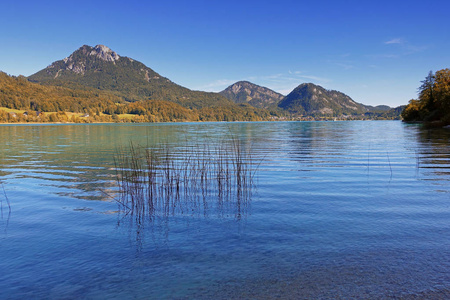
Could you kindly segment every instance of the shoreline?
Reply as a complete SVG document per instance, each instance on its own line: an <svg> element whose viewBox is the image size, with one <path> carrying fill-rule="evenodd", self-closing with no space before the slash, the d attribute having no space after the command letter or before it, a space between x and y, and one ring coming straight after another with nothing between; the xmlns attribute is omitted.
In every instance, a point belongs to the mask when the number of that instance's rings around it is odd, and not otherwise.
<svg viewBox="0 0 450 300"><path fill-rule="evenodd" d="M79 122L81 123L75 122L8 122L0 122L0 126L5 125L73 125L106 124L159 124L182 123L248 123L271 122L342 122L365 121L401 121L405 123L415 124L420 122L405 122L401 120L391 119L384 120L378 119L355 119L353 120L272 120L250 121L246 120L238 121L179 121L157 122Z"/></svg>

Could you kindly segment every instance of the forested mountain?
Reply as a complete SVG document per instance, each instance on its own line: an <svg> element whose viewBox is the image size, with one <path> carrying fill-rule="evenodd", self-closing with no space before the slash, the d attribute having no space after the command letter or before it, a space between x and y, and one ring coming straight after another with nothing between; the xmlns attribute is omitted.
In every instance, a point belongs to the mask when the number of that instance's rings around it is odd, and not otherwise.
<svg viewBox="0 0 450 300"><path fill-rule="evenodd" d="M294 118L299 116L308 117L326 117L334 116L351 115L353 119L357 118L390 119L399 119L403 106L392 108L386 105L371 106L358 103L352 100L349 96L337 91L328 91L320 86L309 83L301 84L286 97L265 87L260 86L246 81L240 81L228 87L220 93L236 103L247 103L253 106L272 109L272 113L277 106L281 111L290 114Z"/></svg>
<svg viewBox="0 0 450 300"><path fill-rule="evenodd" d="M362 104L355 102L348 96L340 92L332 90L327 90L320 86L310 83L303 83L296 88L283 99L279 102L278 106L283 109L287 110L292 113L300 115L312 115L317 116L322 115L337 116L343 114L363 114L369 110Z"/></svg>
<svg viewBox="0 0 450 300"><path fill-rule="evenodd" d="M233 102L216 93L193 91L174 83L140 62L130 58L119 55L104 45L98 45L94 47L84 45L68 57L53 63L46 68L28 77L30 81L48 85L61 86L79 89L87 87L111 91L116 95L128 101L147 100L164 100L174 102L188 108L194 108L211 107L221 105L229 105Z"/></svg>
<svg viewBox="0 0 450 300"><path fill-rule="evenodd" d="M30 82L23 76L16 77L0 72L0 122L159 122L182 121L244 121L267 120L271 117L268 112L248 105L237 105L232 103L214 107L205 107L198 109L190 109L169 101L159 100L148 100L128 102L108 91L101 91L94 89L74 89L56 86L48 86Z"/></svg>
<svg viewBox="0 0 450 300"><path fill-rule="evenodd" d="M228 87L224 90L220 92L220 94L236 103L247 103L253 106L261 108L268 108L275 105L285 97L281 94L276 92L265 87L260 86L247 81L239 81Z"/></svg>
<svg viewBox="0 0 450 300"><path fill-rule="evenodd" d="M93 109L106 110L108 106L117 106L116 103L124 102L120 98L110 93L90 90L75 90L63 87L45 86L30 82L23 76L16 77L7 75L6 73L0 72L0 107L4 107L12 109L24 109L36 111L50 111L54 112L59 111L85 112L89 109Z"/></svg>
<svg viewBox="0 0 450 300"><path fill-rule="evenodd" d="M378 112L385 112L391 110L392 108L386 105L381 105L375 106L365 105L365 106L369 111Z"/></svg>

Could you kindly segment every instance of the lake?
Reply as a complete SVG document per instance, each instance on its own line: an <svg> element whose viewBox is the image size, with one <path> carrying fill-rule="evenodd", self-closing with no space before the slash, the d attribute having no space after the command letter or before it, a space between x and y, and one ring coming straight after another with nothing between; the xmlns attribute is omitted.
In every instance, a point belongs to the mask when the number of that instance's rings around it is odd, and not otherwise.
<svg viewBox="0 0 450 300"><path fill-rule="evenodd" d="M0 299L219 299L277 298L290 299L364 298L441 299L450 298L450 129L428 129L395 121L353 121L349 122L278 122L56 125L0 125L0 197L2 210L0 220ZM125 154L131 145L148 149L170 148L173 161L185 159L187 148L201 151L237 142L251 158L254 169L253 184L243 200L238 199L235 189L223 200L212 187L206 196L193 189L188 200L181 194L178 204L141 215L122 210L116 178L117 155L121 151Z"/></svg>

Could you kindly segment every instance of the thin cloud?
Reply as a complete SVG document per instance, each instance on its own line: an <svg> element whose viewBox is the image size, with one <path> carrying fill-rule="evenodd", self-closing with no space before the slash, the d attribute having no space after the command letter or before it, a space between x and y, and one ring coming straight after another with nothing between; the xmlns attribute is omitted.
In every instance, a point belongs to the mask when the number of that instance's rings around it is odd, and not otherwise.
<svg viewBox="0 0 450 300"><path fill-rule="evenodd" d="M255 80L258 85L265 86L284 95L289 94L294 88L303 83L308 82L313 82L322 85L332 81L330 79L318 76L312 74L308 74L301 71L294 71L290 70L283 74L277 74L257 77Z"/></svg>
<svg viewBox="0 0 450 300"><path fill-rule="evenodd" d="M336 65L343 68L344 70L348 70L353 69L356 67L350 64L342 63L335 63L335 65Z"/></svg>
<svg viewBox="0 0 450 300"><path fill-rule="evenodd" d="M400 38L396 38L389 40L383 43L388 45L391 44L403 44L405 43L404 39Z"/></svg>
<svg viewBox="0 0 450 300"><path fill-rule="evenodd" d="M302 71L292 71L290 70L285 73L279 73L261 76L251 76L237 80L223 79L219 79L200 87L196 90L200 90L210 92L217 92L221 91L240 80L246 80L258 85L266 87L285 95L289 93L296 87L302 83L307 82L312 82L322 85L332 81L330 79L310 74L303 73Z"/></svg>
<svg viewBox="0 0 450 300"><path fill-rule="evenodd" d="M430 47L428 46L418 46L407 44L405 48L405 54L411 54L421 52L426 50Z"/></svg>
<svg viewBox="0 0 450 300"><path fill-rule="evenodd" d="M377 58L383 58L394 59L409 55L418 53L426 50L430 47L425 45L420 46L411 44L408 40L401 38L395 38L387 41L383 42L384 45L390 45L390 51L392 51L395 53L388 53L380 54L368 55L368 57Z"/></svg>
<svg viewBox="0 0 450 300"><path fill-rule="evenodd" d="M299 78L307 79L312 80L319 82L326 83L332 81L329 79L325 78L312 75L300 75Z"/></svg>
<svg viewBox="0 0 450 300"><path fill-rule="evenodd" d="M262 76L261 79L266 80L280 81L284 82L289 81L293 81L301 83L303 83L299 81L302 81L306 79L309 80L313 80L319 82L327 82L331 81L327 78L322 77L309 74L304 74L303 72L299 71L288 71L288 73L286 74L278 74L266 76Z"/></svg>
<svg viewBox="0 0 450 300"><path fill-rule="evenodd" d="M238 81L239 80L220 79L218 80L216 80L210 83L200 87L197 89L200 90L210 92L220 91L231 85Z"/></svg>
<svg viewBox="0 0 450 300"><path fill-rule="evenodd" d="M280 74L276 74L267 76L268 79L278 79L283 77L283 74L279 73Z"/></svg>
<svg viewBox="0 0 450 300"><path fill-rule="evenodd" d="M401 49L403 53L402 54L404 55L411 54L424 51L429 47L427 46L419 46L411 44L410 42L404 39L400 38L395 38L384 43L384 44L389 45L397 45Z"/></svg>
<svg viewBox="0 0 450 300"><path fill-rule="evenodd" d="M327 63L331 65L337 66L344 70L347 70L356 69L359 67L355 66L355 61L351 59L351 54L343 54L327 60Z"/></svg>
<svg viewBox="0 0 450 300"><path fill-rule="evenodd" d="M398 58L402 55L394 54L376 54L372 55L367 55L367 57L372 58L378 59L382 58L380 59L386 58L391 59Z"/></svg>

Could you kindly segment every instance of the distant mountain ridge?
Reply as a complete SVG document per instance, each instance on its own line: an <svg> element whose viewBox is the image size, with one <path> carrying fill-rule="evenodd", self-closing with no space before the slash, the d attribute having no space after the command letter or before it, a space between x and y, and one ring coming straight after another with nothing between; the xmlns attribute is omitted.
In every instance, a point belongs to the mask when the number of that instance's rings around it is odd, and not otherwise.
<svg viewBox="0 0 450 300"><path fill-rule="evenodd" d="M302 83L286 96L265 87L246 81L239 81L219 93L194 91L173 82L169 79L159 74L139 61L120 55L106 46L102 45L92 46L84 45L65 58L54 62L46 68L28 77L29 81L48 86L56 86L93 92L106 92L126 102L147 101L166 101L175 103L193 111L194 116L197 110L202 110L200 119L207 119L230 120L228 113L238 116L247 116L250 111L258 116L272 116L286 118L294 118L311 117L316 118L346 116L373 117L394 115L398 111L386 106L367 106L356 102L347 95L338 91L325 89L312 83Z"/></svg>
<svg viewBox="0 0 450 300"><path fill-rule="evenodd" d="M367 112L368 108L362 104L356 102L347 95L341 92L333 90L327 90L320 86L310 83L302 83L278 103L279 107L295 114L304 115L329 115L352 114L359 114Z"/></svg>
<svg viewBox="0 0 450 300"><path fill-rule="evenodd" d="M61 60L53 62L50 66L28 77L30 81L48 85L53 85L74 88L87 87L102 90L112 91L115 95L120 96L129 101L144 100L167 100L189 108L209 107L219 105L228 105L232 103L224 97L216 93L193 91L174 83L138 61L127 57L121 56L104 45L98 45L94 47L84 45L69 56Z"/></svg>
<svg viewBox="0 0 450 300"><path fill-rule="evenodd" d="M341 92L333 90L327 90L321 86L310 83L303 83L296 87L292 92L285 96L270 89L247 81L238 81L219 93L235 103L247 103L255 107L275 109L277 108L284 112L288 112L294 116L313 116L317 117L324 116L357 115L361 115L365 114L369 117L378 116L391 118L400 114L399 109L390 107L385 105L372 106L366 105L356 102L349 96Z"/></svg>
<svg viewBox="0 0 450 300"><path fill-rule="evenodd" d="M247 81L239 81L228 87L224 90L219 93L235 103L248 103L253 106L260 108L268 108L275 105L285 97L281 94L276 92L268 88L257 85Z"/></svg>

